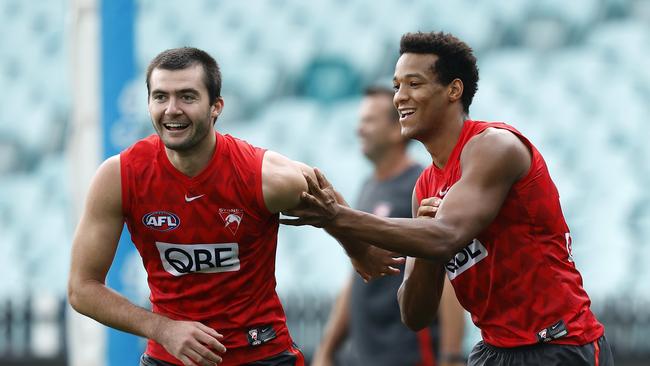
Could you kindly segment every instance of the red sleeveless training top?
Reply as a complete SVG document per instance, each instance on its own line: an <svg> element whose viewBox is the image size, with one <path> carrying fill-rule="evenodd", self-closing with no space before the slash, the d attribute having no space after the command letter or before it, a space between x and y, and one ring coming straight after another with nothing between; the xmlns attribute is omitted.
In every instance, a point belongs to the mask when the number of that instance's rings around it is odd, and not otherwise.
<svg viewBox="0 0 650 366"><path fill-rule="evenodd" d="M123 212L133 241L142 258L148 277L153 311L173 319L199 321L213 328L225 336L222 342L227 349L222 366L237 365L265 358L288 349L292 343L286 325L285 315L275 290L275 260L279 216L268 211L263 200L261 176L262 159L265 151L233 137L217 133L217 145L210 164L198 175L192 178L183 175L168 160L163 144L156 134L140 141L120 154ZM146 352L149 356L172 363L181 364L160 345L150 340Z"/></svg>
<svg viewBox="0 0 650 366"><path fill-rule="evenodd" d="M459 253L446 264L446 269L460 303L471 313L473 321L480 329L485 343L500 347L513 347L543 342L562 344L581 345L596 340L605 330L590 310L590 300L582 285L582 279L571 257L571 237L561 209L558 192L549 174L546 164L538 150L519 132L511 126L501 123L469 121L464 122L459 139L443 169L431 165L423 172L415 186L418 200L428 197L444 197L448 189L461 178L460 156L464 146L473 137L490 127L510 130L528 147L532 155L531 168L526 176L514 184L494 221Z"/></svg>

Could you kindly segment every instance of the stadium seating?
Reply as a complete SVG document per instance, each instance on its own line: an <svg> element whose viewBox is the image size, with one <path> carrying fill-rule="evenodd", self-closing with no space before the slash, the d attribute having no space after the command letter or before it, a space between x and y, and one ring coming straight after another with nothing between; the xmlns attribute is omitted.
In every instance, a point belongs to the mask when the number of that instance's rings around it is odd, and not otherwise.
<svg viewBox="0 0 650 366"><path fill-rule="evenodd" d="M391 79L400 35L407 31L442 29L456 34L475 47L482 77L470 114L477 119L509 121L530 137L544 154L561 195L562 204L573 235L575 259L598 311L632 311L612 300L620 297L650 301L647 284L650 279L650 194L650 152L645 121L650 112L650 70L647 66L650 41L650 0L509 1L418 1L390 2L326 0L307 2L296 0L257 0L253 2L206 0L179 2L139 0L135 29L136 58L139 70L127 100L133 125L116 132L126 141L151 132L145 106L143 73L148 61L162 49L186 45L201 47L215 55L221 64L226 107L217 128L323 169L334 183L352 203L369 166L359 153L355 133L357 105L363 86ZM0 112L0 228L1 268L12 268L0 282L0 300L49 286L63 297L73 224L69 218L72 200L68 190L68 166L75 163L64 154L72 106L66 21L68 0L0 0L0 80L6 100ZM350 271L345 254L330 237L314 229L281 228L278 256L278 287L283 297L292 298L305 293L327 303ZM626 349L649 349L627 338ZM307 351L312 350L317 338L303 340ZM413 152L426 164L426 154L416 146Z"/></svg>

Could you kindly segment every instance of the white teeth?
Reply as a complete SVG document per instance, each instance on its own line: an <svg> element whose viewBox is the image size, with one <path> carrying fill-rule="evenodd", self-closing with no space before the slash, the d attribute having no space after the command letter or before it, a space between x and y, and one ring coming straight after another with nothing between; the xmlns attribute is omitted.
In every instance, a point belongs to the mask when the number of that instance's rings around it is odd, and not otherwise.
<svg viewBox="0 0 650 366"><path fill-rule="evenodd" d="M404 109L399 111L401 117L405 117L414 113L415 111L415 109Z"/></svg>
<svg viewBox="0 0 650 366"><path fill-rule="evenodd" d="M186 126L185 124L177 123L165 123L164 125L168 128L182 128Z"/></svg>

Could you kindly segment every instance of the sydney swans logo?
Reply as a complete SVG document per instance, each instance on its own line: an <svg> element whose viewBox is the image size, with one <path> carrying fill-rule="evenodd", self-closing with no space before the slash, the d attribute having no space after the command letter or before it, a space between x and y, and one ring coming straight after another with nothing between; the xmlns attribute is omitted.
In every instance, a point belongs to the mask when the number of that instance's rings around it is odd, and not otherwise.
<svg viewBox="0 0 650 366"><path fill-rule="evenodd" d="M225 226L231 231L233 235L235 235L241 223L244 213L243 209L226 209L222 208L218 210L220 216L224 222Z"/></svg>

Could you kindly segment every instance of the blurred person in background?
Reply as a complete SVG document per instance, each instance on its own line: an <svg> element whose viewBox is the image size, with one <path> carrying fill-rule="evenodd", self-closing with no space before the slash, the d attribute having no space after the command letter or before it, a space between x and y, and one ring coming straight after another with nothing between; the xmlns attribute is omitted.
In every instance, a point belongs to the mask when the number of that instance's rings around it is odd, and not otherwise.
<svg viewBox="0 0 650 366"><path fill-rule="evenodd" d="M403 321L412 329L418 330L428 325L439 307L445 275L451 280L460 303L469 311L483 338L469 354L468 365L613 365L613 358L601 324L590 310L590 301L572 257L570 233L560 206L559 195L541 155L531 142L513 127L502 123L469 120L469 108L478 85L478 69L471 47L448 33L406 33L400 41L400 57L397 62L393 79L395 92L393 102L399 113L403 136L420 141L431 155L432 163L418 179L413 197L414 216L436 216L428 220L387 218L352 209L337 201L335 191L321 172L316 171L318 182L306 177L310 191L301 197L306 206L288 213L299 218L281 220L285 224L322 226L333 236L351 243L357 240L408 255L403 282L397 294ZM436 198L442 200L437 208L429 202Z"/></svg>
<svg viewBox="0 0 650 366"><path fill-rule="evenodd" d="M312 169L274 152L255 147L242 140L216 132L213 127L224 106L221 90L221 74L217 62L204 51L194 48L178 48L162 52L152 60L147 70L148 109L156 133L137 142L118 155L108 158L99 168L91 184L84 211L74 236L68 290L69 300L74 309L110 327L148 338L147 348L140 362L141 366L174 365L304 365L304 359L289 335L283 310L275 290L275 258L280 211L295 207L300 201L300 194L308 188L303 174L314 176ZM104 284L125 222L147 271L152 311L137 306ZM357 269L366 276L400 272L393 267L405 261L399 258L372 256L386 251L357 251Z"/></svg>
<svg viewBox="0 0 650 366"><path fill-rule="evenodd" d="M445 286L442 296L438 320L416 333L407 328L401 321L396 294L402 280L401 276L382 277L369 282L363 281L361 277L352 275L335 302L322 340L314 358L313 366L354 365L390 366L395 365L430 366L437 365L456 366L464 365L464 358L461 352L464 327L464 311L458 302L450 285ZM373 165L373 173L363 184L357 206L360 210L384 217L411 217L411 198L415 183L423 168L411 159L407 151L409 140L401 135L398 112L393 105L393 90L385 87L373 87L366 90L360 109L360 117L357 131L361 142L362 152Z"/></svg>

